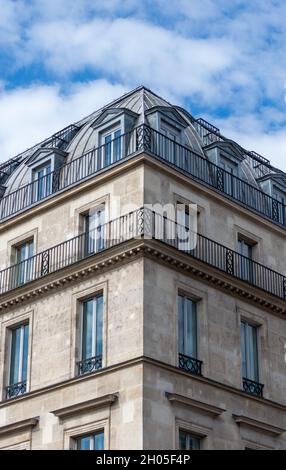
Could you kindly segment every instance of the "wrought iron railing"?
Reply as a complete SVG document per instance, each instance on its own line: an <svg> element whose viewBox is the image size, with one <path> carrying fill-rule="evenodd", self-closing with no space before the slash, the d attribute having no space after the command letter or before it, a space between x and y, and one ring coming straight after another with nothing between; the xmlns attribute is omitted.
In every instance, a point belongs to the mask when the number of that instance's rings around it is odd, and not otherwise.
<svg viewBox="0 0 286 470"><path fill-rule="evenodd" d="M102 355L98 355L100 356L96 356L89 358L83 360L78 362L78 375L82 375L93 372L97 370L102 368Z"/></svg>
<svg viewBox="0 0 286 470"><path fill-rule="evenodd" d="M275 271L207 237L191 231L174 221L155 212L148 208L141 208L100 226L88 233L84 233L62 243L52 247L26 260L0 271L0 294L3 294L42 277L67 267L97 253L105 250L128 240L143 237L155 239L185 253L190 256L248 284L267 292L281 299L286 300L286 277L282 274Z"/></svg>
<svg viewBox="0 0 286 470"><path fill-rule="evenodd" d="M5 196L0 199L0 220L3 220L34 205L58 192L66 189L129 157L139 152L147 152L157 158L182 171L189 176L213 188L241 204L278 224L286 226L286 205L265 193L256 187L221 168L187 147L175 142L159 132L144 124L106 144L100 146L89 151L78 158L64 165L59 169L42 178L41 187L49 188L38 194L39 179L30 183ZM114 145L117 150L111 151Z"/></svg>
<svg viewBox="0 0 286 470"><path fill-rule="evenodd" d="M6 399L9 399L17 397L26 393L26 387L27 385L25 380L24 382L20 382L15 384L12 384L6 387Z"/></svg>
<svg viewBox="0 0 286 470"><path fill-rule="evenodd" d="M260 383L254 381L247 378L243 378L243 391L251 395L261 398L263 397L263 391L264 385Z"/></svg>
<svg viewBox="0 0 286 470"><path fill-rule="evenodd" d="M181 353L179 353L179 368L196 375L202 375L202 366L203 362L195 358L187 356Z"/></svg>

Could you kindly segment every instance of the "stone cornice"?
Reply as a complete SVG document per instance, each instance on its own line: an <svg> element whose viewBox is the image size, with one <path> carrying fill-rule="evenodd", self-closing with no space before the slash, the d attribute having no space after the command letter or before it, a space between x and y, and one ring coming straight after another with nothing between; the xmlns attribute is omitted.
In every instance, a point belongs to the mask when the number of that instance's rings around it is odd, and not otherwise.
<svg viewBox="0 0 286 470"><path fill-rule="evenodd" d="M62 420L73 416L77 414L108 406L111 406L118 398L118 393L113 393L115 394L110 394L90 400L74 404L70 406L55 410L50 412Z"/></svg>
<svg viewBox="0 0 286 470"><path fill-rule="evenodd" d="M235 421L238 425L243 426L254 428L262 432L271 434L275 436L279 436L281 434L286 431L286 429L283 429L264 422L258 421L253 419L246 416L237 415L233 415L233 417Z"/></svg>
<svg viewBox="0 0 286 470"><path fill-rule="evenodd" d="M192 398L172 393L166 392L166 396L171 403L173 404L186 406L194 408L213 417L216 417L220 415L227 410L225 410L225 409L211 405L201 401L196 400Z"/></svg>
<svg viewBox="0 0 286 470"><path fill-rule="evenodd" d="M20 421L3 426L0 427L0 437L6 436L6 435L11 433L25 431L30 430L38 424L39 418L35 417L36 418L32 418Z"/></svg>
<svg viewBox="0 0 286 470"><path fill-rule="evenodd" d="M141 239L130 240L63 269L32 282L20 288L0 296L0 313L10 308L13 308L26 302L60 288L64 288L73 283L78 282L89 276L94 275L108 269L116 268L116 266L133 260L139 256L146 256L195 278L226 292L230 295L242 298L248 302L273 313L281 316L286 314L286 302L262 290L237 279L217 269L171 247L157 240Z"/></svg>

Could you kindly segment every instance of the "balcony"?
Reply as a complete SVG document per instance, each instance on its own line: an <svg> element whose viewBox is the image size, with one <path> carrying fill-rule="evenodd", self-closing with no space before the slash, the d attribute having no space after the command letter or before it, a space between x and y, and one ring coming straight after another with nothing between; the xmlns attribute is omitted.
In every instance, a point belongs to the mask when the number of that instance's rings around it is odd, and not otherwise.
<svg viewBox="0 0 286 470"><path fill-rule="evenodd" d="M8 400L14 398L15 398L26 393L26 387L27 385L25 381L24 382L20 382L15 384L12 384L6 387L6 399Z"/></svg>
<svg viewBox="0 0 286 470"><path fill-rule="evenodd" d="M142 125L109 143L93 149L74 160L64 165L58 170L42 178L41 186L48 187L46 179L51 180L51 189L48 193L35 197L37 193L38 180L24 186L0 199L0 221L4 220L32 207L60 192L61 192L88 179L118 163L139 153L146 152L161 161L182 172L189 177L210 187L247 208L281 226L286 226L286 206L282 203L263 192L256 187L215 165L187 147L175 142L147 125ZM122 151L117 161L113 163L106 157L111 145L118 145L119 138Z"/></svg>
<svg viewBox="0 0 286 470"><path fill-rule="evenodd" d="M181 353L179 353L179 368L189 373L201 376L202 374L202 361L199 360L195 358L187 356Z"/></svg>
<svg viewBox="0 0 286 470"><path fill-rule="evenodd" d="M263 391L264 385L244 377L243 380L243 390L244 392L257 397L260 398L264 397L263 396Z"/></svg>
<svg viewBox="0 0 286 470"><path fill-rule="evenodd" d="M91 373L102 368L102 357L101 355L99 356L91 357L78 362L78 375L83 375L89 373Z"/></svg>
<svg viewBox="0 0 286 470"><path fill-rule="evenodd" d="M85 233L50 248L20 263L0 271L0 296L48 275L54 273L124 242L143 238L156 240L175 249L228 275L264 291L286 301L286 277L281 274L234 251L219 243L200 234L189 232L181 225L147 208L142 208L110 221L98 227L89 233ZM191 244L182 242L182 236L187 233L190 238ZM94 240L91 244L90 240Z"/></svg>

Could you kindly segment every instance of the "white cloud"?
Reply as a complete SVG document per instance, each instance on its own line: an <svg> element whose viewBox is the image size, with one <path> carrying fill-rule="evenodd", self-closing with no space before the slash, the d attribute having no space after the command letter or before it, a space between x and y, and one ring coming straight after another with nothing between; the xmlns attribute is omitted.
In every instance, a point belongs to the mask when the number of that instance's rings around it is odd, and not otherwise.
<svg viewBox="0 0 286 470"><path fill-rule="evenodd" d="M39 142L67 125L80 119L114 99L123 94L126 90L122 85L113 85L103 80L98 80L85 84L71 86L68 93L64 95L60 92L60 88L57 86L34 85L26 88L21 88L8 92L4 89L0 90L0 161L4 161L31 146Z"/></svg>

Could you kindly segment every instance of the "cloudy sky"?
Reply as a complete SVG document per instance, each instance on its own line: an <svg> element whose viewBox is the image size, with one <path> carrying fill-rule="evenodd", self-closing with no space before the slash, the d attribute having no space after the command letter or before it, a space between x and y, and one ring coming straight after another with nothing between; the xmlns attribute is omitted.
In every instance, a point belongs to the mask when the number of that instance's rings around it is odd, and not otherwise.
<svg viewBox="0 0 286 470"><path fill-rule="evenodd" d="M236 140L250 150L255 150L270 159L273 164L286 171L286 50L286 1L277 0L162 0L0 0L0 162L11 157L70 123L76 121L132 88L143 84L175 104L183 105L196 117L202 116L220 128L223 134Z"/></svg>

